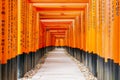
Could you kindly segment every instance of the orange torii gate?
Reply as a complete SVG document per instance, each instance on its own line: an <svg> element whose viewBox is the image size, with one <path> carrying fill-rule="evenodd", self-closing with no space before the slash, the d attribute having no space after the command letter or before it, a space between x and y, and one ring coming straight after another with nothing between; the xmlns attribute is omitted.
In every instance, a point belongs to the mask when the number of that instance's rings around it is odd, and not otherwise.
<svg viewBox="0 0 120 80"><path fill-rule="evenodd" d="M120 41L120 23L119 25L120 19L120 13L119 6L120 0L73 0L75 1L69 0L33 0L1 0L0 3L0 62L1 66L0 77L1 75L0 80L17 80L17 67L19 72L20 71L18 76L21 77L28 71L34 67L37 62L46 52L52 50L56 45L60 46L59 45L68 50L71 55L86 65L95 76L100 80L119 80L120 71L119 66L120 68L120 47L119 49ZM62 43L57 43L55 44L56 41L60 41ZM18 63L18 68L17 66Z"/></svg>

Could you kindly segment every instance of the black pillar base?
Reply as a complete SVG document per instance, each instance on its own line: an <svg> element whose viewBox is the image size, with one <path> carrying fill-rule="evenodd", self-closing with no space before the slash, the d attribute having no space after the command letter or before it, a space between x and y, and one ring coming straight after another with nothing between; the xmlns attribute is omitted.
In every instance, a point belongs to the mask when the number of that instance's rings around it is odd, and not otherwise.
<svg viewBox="0 0 120 80"><path fill-rule="evenodd" d="M1 72L2 70L1 80L8 80L7 69L7 64L2 64Z"/></svg>
<svg viewBox="0 0 120 80"><path fill-rule="evenodd" d="M2 80L1 76L2 78L2 74L1 71L2 73L1 68L2 67L0 63L0 80Z"/></svg>

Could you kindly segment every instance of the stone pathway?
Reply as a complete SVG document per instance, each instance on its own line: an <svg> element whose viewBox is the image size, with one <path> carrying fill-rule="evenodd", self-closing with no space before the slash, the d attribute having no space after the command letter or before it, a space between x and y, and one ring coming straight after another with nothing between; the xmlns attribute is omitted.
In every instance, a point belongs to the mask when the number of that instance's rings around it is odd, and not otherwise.
<svg viewBox="0 0 120 80"><path fill-rule="evenodd" d="M84 77L76 63L67 55L65 53L67 52L63 49L56 49L53 51L49 52L49 54L48 54L44 64L43 64L41 68L32 78L32 80L85 80L85 77Z"/></svg>

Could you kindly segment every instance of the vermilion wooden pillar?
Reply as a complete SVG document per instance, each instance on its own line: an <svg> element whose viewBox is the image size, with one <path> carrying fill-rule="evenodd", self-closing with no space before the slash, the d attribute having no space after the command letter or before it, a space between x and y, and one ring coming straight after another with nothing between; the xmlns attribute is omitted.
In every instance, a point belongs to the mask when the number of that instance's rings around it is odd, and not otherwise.
<svg viewBox="0 0 120 80"><path fill-rule="evenodd" d="M1 76L2 74L1 69L2 57L2 46L0 45L0 80L1 80ZM1 41L2 36L1 32L2 34L2 27L0 27L0 43L1 45L2 39ZM2 1L0 4L0 12L3 12L2 11ZM0 13L0 21L2 21L2 14ZM0 25L1 26L2 26L1 22Z"/></svg>
<svg viewBox="0 0 120 80"><path fill-rule="evenodd" d="M7 0L5 0L1 2L2 6L1 13L0 14L2 19L0 20L2 20L1 27L1 42L0 47L1 45L2 59L2 77L1 75L2 79L3 80L7 80L7 62L8 56L7 58L8 54L8 17L7 19L8 12L8 8L5 7L9 5L8 4Z"/></svg>

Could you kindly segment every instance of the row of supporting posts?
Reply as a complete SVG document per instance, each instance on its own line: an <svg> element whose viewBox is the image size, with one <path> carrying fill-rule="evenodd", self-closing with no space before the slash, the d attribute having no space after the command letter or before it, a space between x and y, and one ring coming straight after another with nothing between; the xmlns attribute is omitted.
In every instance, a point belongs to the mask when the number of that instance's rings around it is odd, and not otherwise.
<svg viewBox="0 0 120 80"><path fill-rule="evenodd" d="M108 59L108 62L105 62L105 59L92 52L90 53L83 50L81 50L77 48L65 47L66 49L69 53L69 54L75 58L82 63L84 63L84 65L88 67L91 73L96 77L97 77L98 80L120 80L120 68L119 64L114 63L114 61L110 59Z"/></svg>
<svg viewBox="0 0 120 80"><path fill-rule="evenodd" d="M38 50L35 52L31 52L28 54L29 53L25 53L21 54L14 58L10 60L8 60L6 64L0 64L0 80L18 80L18 79L23 77L25 73L29 71L34 68L37 63L38 65L38 63L41 58L42 57L46 54L44 53L48 53L47 52L52 50L53 49L55 48L51 46L48 47L42 48Z"/></svg>

